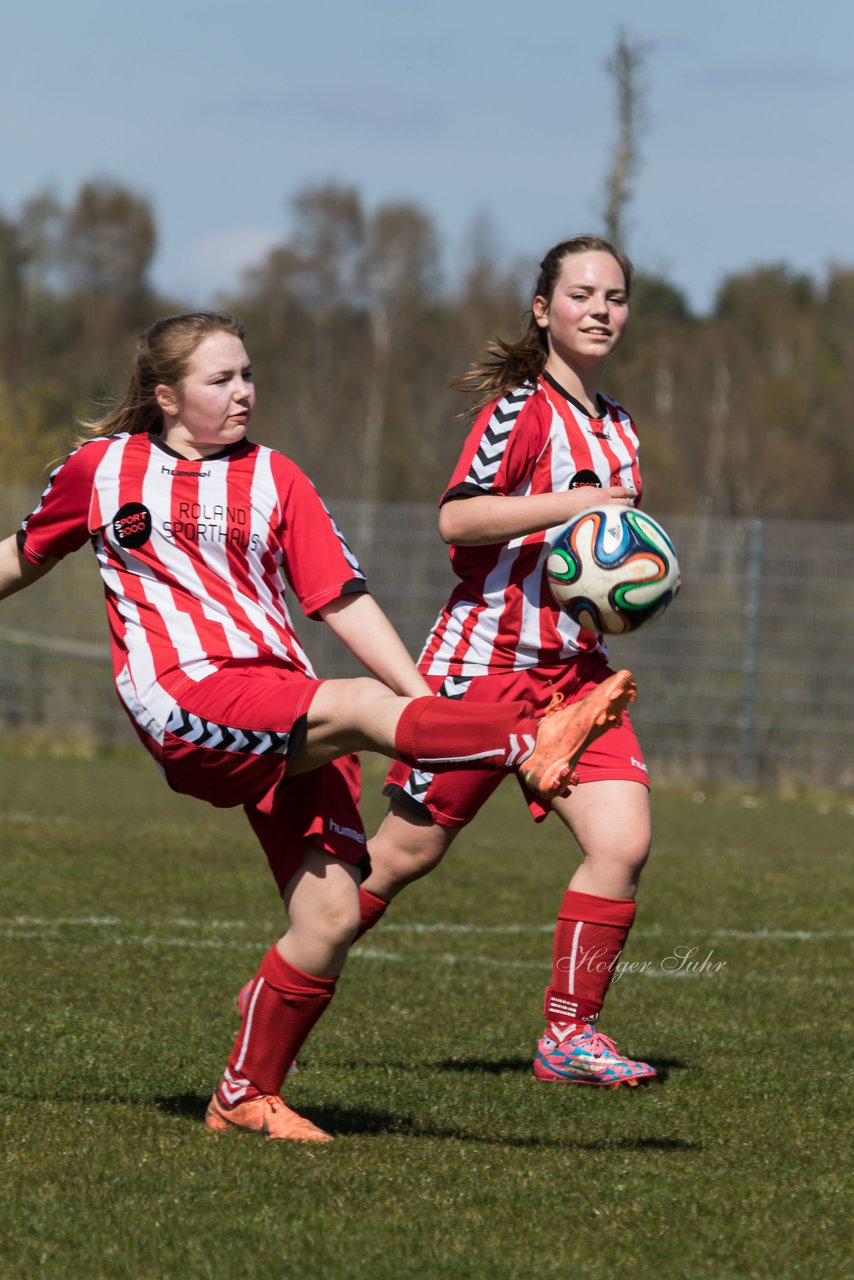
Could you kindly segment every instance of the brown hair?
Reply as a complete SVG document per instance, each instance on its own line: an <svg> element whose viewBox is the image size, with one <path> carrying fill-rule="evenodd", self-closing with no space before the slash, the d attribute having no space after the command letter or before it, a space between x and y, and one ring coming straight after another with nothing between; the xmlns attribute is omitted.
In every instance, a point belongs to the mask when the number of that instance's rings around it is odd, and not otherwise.
<svg viewBox="0 0 854 1280"><path fill-rule="evenodd" d="M538 326L529 308L521 337L515 344L499 338L488 343L484 355L470 366L469 370L452 384L456 389L477 398L466 414L478 411L495 398L520 385L535 384L544 369L548 354L547 332ZM551 248L542 259L532 299L541 296L550 303L565 257L591 251L600 251L610 254L619 265L624 277L626 296L630 295L634 277L634 269L628 257L606 240L594 235L580 235L560 242Z"/></svg>
<svg viewBox="0 0 854 1280"><path fill-rule="evenodd" d="M177 387L187 375L191 357L198 346L207 337L218 332L230 333L242 340L245 332L243 325L228 312L196 312L176 315L157 320L139 337L128 385L123 399L100 418L81 422L77 445L93 438L123 433L159 432L162 426L162 413L155 397L155 388L159 385Z"/></svg>

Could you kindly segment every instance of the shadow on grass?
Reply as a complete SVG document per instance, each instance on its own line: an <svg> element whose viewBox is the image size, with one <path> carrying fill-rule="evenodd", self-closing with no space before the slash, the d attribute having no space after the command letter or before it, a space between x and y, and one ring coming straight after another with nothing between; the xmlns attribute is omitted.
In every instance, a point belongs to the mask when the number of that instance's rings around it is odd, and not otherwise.
<svg viewBox="0 0 854 1280"><path fill-rule="evenodd" d="M431 1070L466 1074L489 1075L531 1075L531 1057L507 1057L494 1059L476 1058L447 1058L431 1062L400 1062L383 1064L391 1070L406 1072L422 1072ZM655 1085L663 1084L669 1077L672 1072L688 1069L689 1064L682 1060L673 1058L648 1058L649 1064L655 1068L657 1075Z"/></svg>
<svg viewBox="0 0 854 1280"><path fill-rule="evenodd" d="M166 1096L157 1096L152 1099L155 1106L165 1114L203 1121L205 1116L207 1106L211 1095L202 1096L186 1093Z"/></svg>
<svg viewBox="0 0 854 1280"><path fill-rule="evenodd" d="M439 1125L417 1121L410 1115L395 1114L373 1109L314 1106L306 1108L300 1107L300 1112L335 1136L398 1136L467 1142L513 1148L576 1150L592 1152L652 1150L678 1152L701 1150L702 1144L679 1139L649 1137L590 1140L555 1137L551 1135L517 1136L498 1136L471 1132L461 1127ZM208 1098L193 1094L179 1094L152 1098L155 1106L166 1114L203 1122Z"/></svg>
<svg viewBox="0 0 854 1280"><path fill-rule="evenodd" d="M592 1139L556 1137L552 1134L536 1135L493 1135L469 1131L462 1127L415 1121L411 1116L400 1116L370 1110L315 1107L311 1112L311 1119L333 1134L358 1136L377 1135L405 1136L495 1146L502 1148L572 1150L592 1152L653 1150L677 1152L700 1151L702 1144L679 1139L651 1137L607 1139Z"/></svg>

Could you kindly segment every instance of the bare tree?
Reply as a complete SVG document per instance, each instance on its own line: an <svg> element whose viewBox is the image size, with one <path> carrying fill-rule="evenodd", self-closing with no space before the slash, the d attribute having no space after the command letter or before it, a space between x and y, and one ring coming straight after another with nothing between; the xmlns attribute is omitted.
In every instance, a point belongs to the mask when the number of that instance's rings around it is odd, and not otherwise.
<svg viewBox="0 0 854 1280"><path fill-rule="evenodd" d="M647 123L646 94L643 72L647 53L647 44L631 37L621 28L618 32L614 51L605 65L615 93L617 120L617 138L606 180L603 214L606 236L612 243L623 246L626 240L626 211L633 194L633 183L640 162L640 140Z"/></svg>
<svg viewBox="0 0 854 1280"><path fill-rule="evenodd" d="M124 299L144 296L147 290L147 274L156 246L156 229L151 205L146 198L111 180L101 179L84 183L73 206L67 212L65 227L64 262L73 285L83 291Z"/></svg>
<svg viewBox="0 0 854 1280"><path fill-rule="evenodd" d="M370 547L375 531L375 504L380 492L383 442L386 429L392 362L395 352L408 338L415 314L429 303L438 290L438 246L433 226L428 216L413 205L398 201L380 206L371 219L362 268L362 277L369 319L371 354L368 376L368 393L361 456L361 490L365 503L359 531L360 548Z"/></svg>

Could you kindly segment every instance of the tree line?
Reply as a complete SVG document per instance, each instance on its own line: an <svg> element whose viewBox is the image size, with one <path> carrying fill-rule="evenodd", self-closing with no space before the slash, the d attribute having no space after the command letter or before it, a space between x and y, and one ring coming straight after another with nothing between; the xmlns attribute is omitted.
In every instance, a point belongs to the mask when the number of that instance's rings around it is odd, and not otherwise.
<svg viewBox="0 0 854 1280"><path fill-rule="evenodd" d="M328 497L435 502L450 474L466 430L466 402L450 386L493 336L514 337L520 330L537 264L504 256L485 218L473 229L460 269L449 273L438 228L426 212L407 200L367 208L357 188L333 184L301 190L291 202L290 234L246 271L234 293L217 301L244 319L260 391L253 436L292 455ZM854 393L854 268L836 265L819 280L769 263L723 277L709 315L694 315L679 287L640 264L628 335L609 365L607 391L629 408L639 426L647 508L664 513L850 520L854 485L854 440L849 424ZM152 207L142 195L110 180L87 181L66 205L50 194L37 194L13 214L0 214L0 484L43 484L46 463L66 453L77 422L123 387L134 337L157 316L189 308L187 300L156 292L149 277L158 237ZM567 227L567 235L597 228Z"/></svg>

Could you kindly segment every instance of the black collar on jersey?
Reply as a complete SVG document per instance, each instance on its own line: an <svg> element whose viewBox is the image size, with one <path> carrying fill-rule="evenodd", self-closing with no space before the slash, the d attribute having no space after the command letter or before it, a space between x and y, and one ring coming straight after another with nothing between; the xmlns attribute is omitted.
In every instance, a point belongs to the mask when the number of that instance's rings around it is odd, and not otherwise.
<svg viewBox="0 0 854 1280"><path fill-rule="evenodd" d="M597 401L600 411L598 414L594 415L564 388L545 370L542 375L545 381L564 398L570 402L580 412L589 419L598 420L605 417L605 408L601 396L597 392Z"/></svg>
<svg viewBox="0 0 854 1280"><path fill-rule="evenodd" d="M241 450L254 447L246 437L230 445L226 446L218 452L200 459L189 459L166 444L160 437L158 433L148 432L151 441L157 448L170 456L184 462L194 462L205 463L233 455Z"/></svg>

